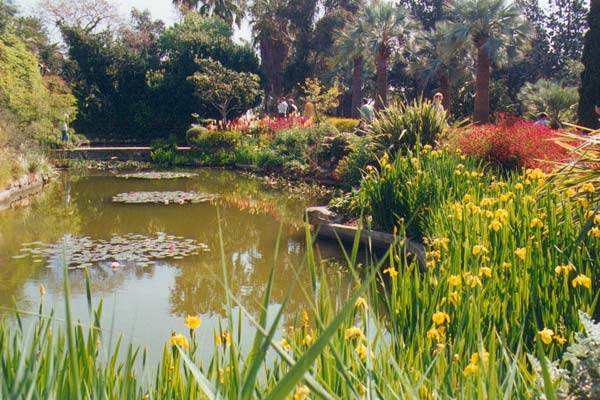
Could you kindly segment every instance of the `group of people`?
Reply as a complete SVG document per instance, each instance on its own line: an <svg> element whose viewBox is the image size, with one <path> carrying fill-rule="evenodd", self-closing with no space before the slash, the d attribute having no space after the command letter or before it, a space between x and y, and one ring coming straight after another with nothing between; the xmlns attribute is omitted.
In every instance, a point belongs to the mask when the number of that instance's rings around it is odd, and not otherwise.
<svg viewBox="0 0 600 400"><path fill-rule="evenodd" d="M277 112L278 116L282 118L286 118L289 116L298 116L298 108L295 102L292 98L287 99L287 101L285 97L279 97L277 104Z"/></svg>

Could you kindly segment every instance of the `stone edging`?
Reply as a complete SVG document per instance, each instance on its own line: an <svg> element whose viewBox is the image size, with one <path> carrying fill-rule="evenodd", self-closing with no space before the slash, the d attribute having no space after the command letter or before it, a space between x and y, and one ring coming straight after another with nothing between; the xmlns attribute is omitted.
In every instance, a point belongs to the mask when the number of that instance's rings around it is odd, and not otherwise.
<svg viewBox="0 0 600 400"><path fill-rule="evenodd" d="M49 180L49 176L37 174L26 174L12 182L11 186L4 190L0 191L0 210L8 208L15 202L20 200L40 190Z"/></svg>

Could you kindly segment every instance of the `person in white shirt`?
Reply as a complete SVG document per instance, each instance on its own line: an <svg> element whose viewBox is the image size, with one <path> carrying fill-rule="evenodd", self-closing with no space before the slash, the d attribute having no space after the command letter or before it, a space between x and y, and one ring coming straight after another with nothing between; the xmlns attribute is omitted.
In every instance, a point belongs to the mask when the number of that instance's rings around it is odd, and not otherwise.
<svg viewBox="0 0 600 400"><path fill-rule="evenodd" d="M279 100L277 107L278 116L282 118L287 118L288 104L283 96Z"/></svg>

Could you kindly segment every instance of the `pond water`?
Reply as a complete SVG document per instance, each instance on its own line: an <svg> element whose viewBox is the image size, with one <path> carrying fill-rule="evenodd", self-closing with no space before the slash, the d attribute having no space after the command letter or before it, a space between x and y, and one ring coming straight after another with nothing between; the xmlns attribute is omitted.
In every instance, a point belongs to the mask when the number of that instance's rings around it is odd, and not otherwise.
<svg viewBox="0 0 600 400"><path fill-rule="evenodd" d="M302 220L305 206L319 204L319 198L269 188L258 181L225 170L199 170L196 177L177 179L121 179L108 172L80 173L65 173L36 197L29 206L0 212L0 313L6 313L16 305L21 310L37 311L40 301L39 284L45 285L44 311L54 308L58 319L64 316L64 272L68 273L71 291L71 305L75 319L90 323L85 286L85 271L81 269L64 270L69 256L49 258L28 256L20 258L32 241L53 244L59 242L70 243L84 238L91 243L110 242L111 238L137 235L141 238L173 235L174 240L192 239L207 246L186 257L154 259L155 264L120 263L119 269L113 269L111 259L89 265L94 308L103 300L103 327L115 335L122 334L126 342L147 346L151 358L157 360L172 332L187 332L182 319L187 315L198 315L203 319L198 336L204 359L210 356L214 338L213 332L223 320L226 301L220 252L219 225L222 231L226 268L232 293L253 316L258 316L269 271L275 264L276 270L270 313L276 311L293 281L297 279L285 316L285 327L308 305L302 288L310 290L310 278L305 265L305 234ZM216 195L211 201L189 204L125 204L112 202L112 196L131 191L185 191ZM338 245L318 242L317 251L322 262L340 256ZM347 277L332 265L324 269L330 282ZM253 331L248 320L243 318L243 332ZM275 261L276 245L280 227L281 234L278 257ZM244 335L244 341L251 341L251 335Z"/></svg>

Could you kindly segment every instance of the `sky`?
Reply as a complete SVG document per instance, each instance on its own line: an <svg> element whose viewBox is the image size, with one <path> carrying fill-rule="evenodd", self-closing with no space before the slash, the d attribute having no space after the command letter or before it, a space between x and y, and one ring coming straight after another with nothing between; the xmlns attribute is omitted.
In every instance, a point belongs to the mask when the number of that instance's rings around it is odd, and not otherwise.
<svg viewBox="0 0 600 400"><path fill-rule="evenodd" d="M112 3L117 6L120 14L125 20L129 20L130 11L133 7L142 10L148 9L154 19L160 19L168 26L173 24L180 18L171 0L108 0ZM13 2L23 14L35 14L36 6L39 0L14 0ZM250 40L250 29L248 24L245 20L240 29L235 28L234 36L234 40L239 43ZM59 33L52 33L51 37L53 36Z"/></svg>

